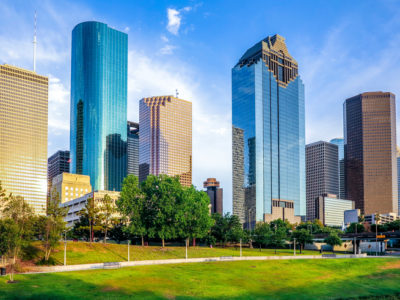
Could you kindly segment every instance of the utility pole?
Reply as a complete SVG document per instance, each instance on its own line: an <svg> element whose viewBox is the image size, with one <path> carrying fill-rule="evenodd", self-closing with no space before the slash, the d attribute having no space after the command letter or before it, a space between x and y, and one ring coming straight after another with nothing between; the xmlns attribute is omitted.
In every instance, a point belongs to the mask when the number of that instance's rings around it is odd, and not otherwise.
<svg viewBox="0 0 400 300"><path fill-rule="evenodd" d="M67 246L66 235L66 231L64 231L64 266L66 266L66 250Z"/></svg>
<svg viewBox="0 0 400 300"><path fill-rule="evenodd" d="M242 257L242 239L240 239L240 257Z"/></svg>
<svg viewBox="0 0 400 300"><path fill-rule="evenodd" d="M36 32L36 11L35 9L34 22L34 29L33 46L34 46L33 51L33 71L36 72L36 47L37 43Z"/></svg>
<svg viewBox="0 0 400 300"><path fill-rule="evenodd" d="M187 238L185 242L186 246L186 253L185 258L188 259L188 246L189 238Z"/></svg>
<svg viewBox="0 0 400 300"><path fill-rule="evenodd" d="M294 242L293 246L294 252L294 257L296 254L296 238L294 238Z"/></svg>
<svg viewBox="0 0 400 300"><path fill-rule="evenodd" d="M128 263L130 260L130 240L128 240Z"/></svg>

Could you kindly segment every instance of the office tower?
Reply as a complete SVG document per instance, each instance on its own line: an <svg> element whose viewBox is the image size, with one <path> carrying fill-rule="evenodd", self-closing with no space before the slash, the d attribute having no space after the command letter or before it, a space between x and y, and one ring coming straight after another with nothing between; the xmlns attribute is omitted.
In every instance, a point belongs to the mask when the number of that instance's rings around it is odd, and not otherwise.
<svg viewBox="0 0 400 300"><path fill-rule="evenodd" d="M134 175L138 177L139 177L139 124L137 123L128 121L127 130L127 135L128 133L127 140L127 174L130 175Z"/></svg>
<svg viewBox="0 0 400 300"><path fill-rule="evenodd" d="M338 160L338 146L334 144L322 141L313 143L306 145L306 192L307 220L313 220L316 218L315 213L315 199L323 194L333 194L338 195L339 187L338 167L339 169Z"/></svg>
<svg viewBox="0 0 400 300"><path fill-rule="evenodd" d="M355 206L365 215L377 213L385 214L398 211L397 169L396 160L396 138L395 95L388 92L366 92L350 98L344 102L345 161L346 183L346 195L348 199L355 201Z"/></svg>
<svg viewBox="0 0 400 300"><path fill-rule="evenodd" d="M47 170L48 186L48 195L52 194L51 193L52 182L53 178L60 174L64 173L69 173L70 152L68 151L62 151L60 150L58 151L48 158Z"/></svg>
<svg viewBox="0 0 400 300"><path fill-rule="evenodd" d="M233 212L247 228L249 222L253 228L256 221L263 221L270 218L275 203L289 208L293 205L296 215L305 215L305 137L304 104L304 86L298 74L298 64L288 51L283 37L276 35L266 38L247 50L232 70L232 126Z"/></svg>
<svg viewBox="0 0 400 300"><path fill-rule="evenodd" d="M203 187L206 188L206 192L210 199L211 209L211 213L218 213L222 215L223 215L223 190L220 186L220 182L218 181L214 178L207 178L207 180L203 183Z"/></svg>
<svg viewBox="0 0 400 300"><path fill-rule="evenodd" d="M146 179L149 174L159 175L160 174L166 174L172 176L179 175L182 186L190 186L192 183L192 103L172 96L160 96L154 97L144 98L140 100L139 111L139 122L140 126L139 145L139 180L142 181Z"/></svg>
<svg viewBox="0 0 400 300"><path fill-rule="evenodd" d="M82 196L92 191L92 187L90 183L90 177L86 175L74 174L67 173L63 172L65 173L60 174L53 178L52 183L53 188L55 189L59 196L61 203L69 201Z"/></svg>
<svg viewBox="0 0 400 300"><path fill-rule="evenodd" d="M315 218L320 220L325 226L342 227L345 223L344 217L345 215L345 211L353 210L355 205L354 201L342 199L338 199L336 194L323 194L315 199Z"/></svg>
<svg viewBox="0 0 400 300"><path fill-rule="evenodd" d="M126 168L127 164L126 152L127 134L127 34L113 29L102 23L96 22L85 22L77 25L72 32L71 94L70 135L71 167L71 173L81 174L90 176L91 184L94 190L120 190L122 182L127 172Z"/></svg>
<svg viewBox="0 0 400 300"><path fill-rule="evenodd" d="M398 154L397 156L397 173L398 179L397 179L398 195L398 212L400 216L400 157Z"/></svg>
<svg viewBox="0 0 400 300"><path fill-rule="evenodd" d="M45 214L46 210L47 190L47 148L48 126L48 78L30 71L8 65L0 65L0 179L3 188L14 195L23 197L35 210L36 214Z"/></svg>
<svg viewBox="0 0 400 300"><path fill-rule="evenodd" d="M346 198L345 191L345 172L344 168L345 164L344 163L344 139L342 138L335 138L329 142L338 146L339 170L339 194L338 194L340 199L344 199Z"/></svg>

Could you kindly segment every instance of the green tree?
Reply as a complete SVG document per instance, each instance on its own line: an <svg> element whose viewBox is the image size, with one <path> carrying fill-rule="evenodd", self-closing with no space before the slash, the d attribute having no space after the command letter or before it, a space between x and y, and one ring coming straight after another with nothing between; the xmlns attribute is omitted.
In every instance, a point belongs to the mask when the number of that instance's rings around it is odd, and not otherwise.
<svg viewBox="0 0 400 300"><path fill-rule="evenodd" d="M95 231L100 231L102 230L101 221L100 210L96 204L94 198L91 197L87 199L87 202L84 209L83 209L76 214L80 216L87 219L88 223L88 227L84 225L79 228L82 229L80 230L85 229L89 230L89 240L92 244Z"/></svg>
<svg viewBox="0 0 400 300"><path fill-rule="evenodd" d="M209 213L209 208L210 200L206 193L202 191L198 191L192 186L188 188L184 188L180 194L178 206L176 208L176 222L178 229L178 236L182 238L186 238L188 243L189 239L203 238L208 234L214 222Z"/></svg>
<svg viewBox="0 0 400 300"><path fill-rule="evenodd" d="M351 223L346 229L346 233L360 233L364 232L364 226L361 224L355 223Z"/></svg>
<svg viewBox="0 0 400 300"><path fill-rule="evenodd" d="M116 222L116 218L115 215L116 211L116 207L113 199L107 194L105 194L105 195L101 202L102 202L100 207L99 208L101 223L103 229L104 235L104 243L106 243L106 241L108 230L110 230Z"/></svg>
<svg viewBox="0 0 400 300"><path fill-rule="evenodd" d="M336 246L340 246L342 245L342 241L340 237L335 233L331 233L329 236L324 239L324 242L329 245L332 246L332 250L334 253L334 247Z"/></svg>
<svg viewBox="0 0 400 300"><path fill-rule="evenodd" d="M145 222L147 230L146 230L149 237L157 237L161 239L162 243L162 247L165 247L165 240L175 238L177 237L178 229L175 223L177 210L182 191L182 187L177 176L173 177L162 174L158 176L149 175L146 180L141 183L141 190L145 198Z"/></svg>
<svg viewBox="0 0 400 300"><path fill-rule="evenodd" d="M214 224L211 228L210 235L213 236L216 241L223 244L224 247L229 242L238 242L244 236L242 224L240 222L238 216L227 213L223 216L217 213L211 215L214 220Z"/></svg>
<svg viewBox="0 0 400 300"><path fill-rule="evenodd" d="M258 223L257 222L253 233L253 235L255 243L261 246L267 247L270 243L271 238L272 234L271 226L267 223L261 222Z"/></svg>
<svg viewBox="0 0 400 300"><path fill-rule="evenodd" d="M120 220L110 229L109 234L110 238L115 241L119 244L123 241L125 241L131 239L131 237L129 233L125 230L126 228L125 222L124 222L121 220Z"/></svg>
<svg viewBox="0 0 400 300"><path fill-rule="evenodd" d="M138 178L133 175L128 175L123 182L122 188L119 200L116 202L118 211L125 217L128 219L127 225L125 228L128 234L141 237L142 245L144 247L144 237L147 233L147 227L152 225L152 216L148 213L155 214L153 209L153 212L151 207L146 206L149 204L145 196L141 191L139 185Z"/></svg>
<svg viewBox="0 0 400 300"><path fill-rule="evenodd" d="M280 219L278 219L273 221L269 224L271 228L271 232L270 241L269 240L270 245L274 247L275 251L275 255L276 254L277 248L283 248L285 245L285 243L288 238L288 231L290 227L290 224Z"/></svg>
<svg viewBox="0 0 400 300"><path fill-rule="evenodd" d="M304 249L305 244L314 242L313 241L312 236L309 230L303 228L301 229L295 228L297 229L293 231L291 239L296 239L296 240L300 245L300 253L302 253L302 249Z"/></svg>
<svg viewBox="0 0 400 300"><path fill-rule="evenodd" d="M20 233L20 229L13 219L0 219L0 256L5 256L11 259L11 264L10 281L12 282L14 279L13 275L14 275L15 262L16 256L16 250L21 246Z"/></svg>
<svg viewBox="0 0 400 300"><path fill-rule="evenodd" d="M58 244L62 234L66 229L66 224L64 220L68 212L68 208L60 206L61 202L60 200L59 193L53 188L51 197L48 201L47 208L47 215L45 218L44 239L43 243L44 249L44 261L48 261L51 254L54 250Z"/></svg>

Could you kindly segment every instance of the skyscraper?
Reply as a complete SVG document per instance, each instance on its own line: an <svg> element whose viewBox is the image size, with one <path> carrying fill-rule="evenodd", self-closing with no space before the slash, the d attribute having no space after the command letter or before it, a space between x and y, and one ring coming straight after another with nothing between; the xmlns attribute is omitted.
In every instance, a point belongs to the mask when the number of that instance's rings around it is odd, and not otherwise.
<svg viewBox="0 0 400 300"><path fill-rule="evenodd" d="M158 96L158 97L141 98L139 108L139 122L140 126L139 145L139 180L142 181L146 179L149 174L159 175L160 174L166 174L172 176L179 175L181 184L189 187L192 183L192 103L172 96Z"/></svg>
<svg viewBox="0 0 400 300"><path fill-rule="evenodd" d="M120 190L122 182L127 172L126 168L127 162L126 154L127 132L127 34L113 29L102 23L96 22L85 22L79 24L73 29L72 36L71 96L70 133L71 172L90 176L93 190Z"/></svg>
<svg viewBox="0 0 400 300"><path fill-rule="evenodd" d="M346 195L348 199L355 201L355 207L361 210L364 215L379 213L383 214L398 211L397 169L396 158L396 136L395 95L388 92L367 92L347 99L344 103L345 160L346 180Z"/></svg>
<svg viewBox="0 0 400 300"><path fill-rule="evenodd" d="M344 166L345 168L344 159L344 139L342 138L335 138L329 142L338 146L338 151L339 157L338 155L339 163L339 197L340 199L344 199L346 198L345 189L345 173Z"/></svg>
<svg viewBox="0 0 400 300"><path fill-rule="evenodd" d="M223 215L223 190L220 186L220 182L218 181L214 178L207 178L207 179L203 184L204 188L206 188L206 192L210 199L211 209L211 213L218 213L222 215Z"/></svg>
<svg viewBox="0 0 400 300"><path fill-rule="evenodd" d="M306 212L305 205L305 136L304 103L304 86L298 74L298 64L288 51L283 37L276 35L266 38L247 50L232 70L232 105L233 197L233 213L239 216L242 223L250 223L252 227L256 222L284 216L272 215L275 206L293 209L296 215L304 216Z"/></svg>
<svg viewBox="0 0 400 300"><path fill-rule="evenodd" d="M339 192L339 187L338 166L339 168L338 159L338 146L334 144L322 141L313 143L306 145L306 202L307 220L313 220L317 218L315 206L316 198L324 194L333 194L337 196Z"/></svg>
<svg viewBox="0 0 400 300"><path fill-rule="evenodd" d="M52 182L53 178L60 174L64 173L69 173L70 168L69 167L70 152L68 151L62 151L60 150L58 151L48 158L47 170L48 186L48 195L50 195L51 191Z"/></svg>
<svg viewBox="0 0 400 300"><path fill-rule="evenodd" d="M27 70L7 65L0 65L0 178L3 188L17 196L21 196L34 207L36 213L44 214L46 210L47 188L47 148L48 126L48 78Z"/></svg>
<svg viewBox="0 0 400 300"><path fill-rule="evenodd" d="M127 130L128 135L127 142L127 174L130 175L134 175L138 177L139 175L139 124L137 123L128 121Z"/></svg>

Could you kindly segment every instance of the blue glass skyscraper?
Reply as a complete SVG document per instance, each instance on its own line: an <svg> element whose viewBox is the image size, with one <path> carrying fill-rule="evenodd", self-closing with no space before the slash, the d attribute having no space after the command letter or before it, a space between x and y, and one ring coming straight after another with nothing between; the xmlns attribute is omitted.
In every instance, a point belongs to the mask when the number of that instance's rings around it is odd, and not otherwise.
<svg viewBox="0 0 400 300"><path fill-rule="evenodd" d="M253 227L255 222L283 218L293 222L293 214L297 216L306 216L305 189L305 130L304 107L304 86L298 74L298 65L287 50L284 38L278 35L266 38L247 50L232 70L232 139L233 147L232 151L233 173L233 212L247 227Z"/></svg>
<svg viewBox="0 0 400 300"><path fill-rule="evenodd" d="M339 157L338 155L339 161L339 198L342 199L346 199L345 190L345 173L344 166L345 168L344 159L344 139L342 138L335 138L329 142L338 146L339 153L338 151Z"/></svg>
<svg viewBox="0 0 400 300"><path fill-rule="evenodd" d="M123 179L126 175L127 161L126 153L127 135L127 41L127 34L110 28L105 24L97 22L85 22L77 25L72 32L71 96L70 133L71 173L89 175L94 190L120 190Z"/></svg>

